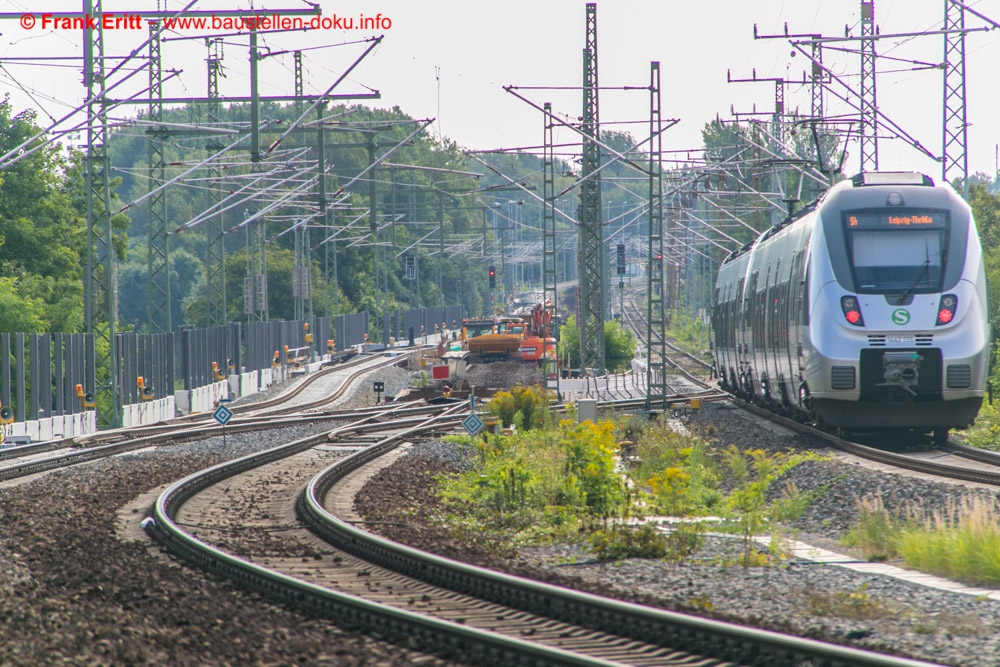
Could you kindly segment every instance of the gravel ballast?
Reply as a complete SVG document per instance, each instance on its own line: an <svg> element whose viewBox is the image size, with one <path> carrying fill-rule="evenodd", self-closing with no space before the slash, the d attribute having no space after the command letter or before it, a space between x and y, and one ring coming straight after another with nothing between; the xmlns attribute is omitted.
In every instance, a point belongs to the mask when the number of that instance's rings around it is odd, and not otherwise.
<svg viewBox="0 0 1000 667"><path fill-rule="evenodd" d="M461 469L467 464L456 446L441 442L415 446L408 455L372 479L359 496L356 505L366 519L379 522L374 529L392 539L474 563L575 588L675 610L938 663L974 667L996 666L1000 652L1000 601L935 589L880 574L863 573L832 565L792 559L775 566L745 568L717 563L731 562L741 543L731 536L708 536L705 547L689 561L676 565L661 560L637 559L599 563L580 545L522 548L516 558L506 559L463 544L427 520L445 510L432 494L434 475ZM886 474L838 461L809 461L789 471L771 487L778 490L789 480L802 492L826 488L799 519L785 527L786 536L829 549L841 550L839 538L858 516L856 500L861 495L879 493L890 512L909 504L933 508L972 492L993 497L996 492L890 473ZM709 405L689 425L710 424L719 444L779 451L803 448L802 439L761 425L729 406Z"/></svg>
<svg viewBox="0 0 1000 667"><path fill-rule="evenodd" d="M296 665L399 666L418 664L441 667L453 663L403 649L277 605L221 579L175 562L145 540L129 539L118 523L122 512L137 520L146 514L152 491L213 464L334 428L333 421L274 430L215 438L119 456L42 475L34 480L5 483L0 492L0 665Z"/></svg>

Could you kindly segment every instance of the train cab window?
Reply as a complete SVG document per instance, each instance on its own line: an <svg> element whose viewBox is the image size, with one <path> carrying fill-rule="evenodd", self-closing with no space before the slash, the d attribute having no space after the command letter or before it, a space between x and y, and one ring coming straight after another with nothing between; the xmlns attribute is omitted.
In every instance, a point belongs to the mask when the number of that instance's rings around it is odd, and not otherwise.
<svg viewBox="0 0 1000 667"><path fill-rule="evenodd" d="M860 212L846 213L844 217L848 256L857 291L861 293L928 293L940 291L944 273L947 241L947 213L939 211L898 211L881 210L873 212Z"/></svg>

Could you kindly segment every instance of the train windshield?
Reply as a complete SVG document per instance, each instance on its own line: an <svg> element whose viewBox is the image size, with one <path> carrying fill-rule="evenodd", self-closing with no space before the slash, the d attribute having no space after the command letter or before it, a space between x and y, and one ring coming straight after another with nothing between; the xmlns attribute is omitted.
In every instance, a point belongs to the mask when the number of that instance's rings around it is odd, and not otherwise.
<svg viewBox="0 0 1000 667"><path fill-rule="evenodd" d="M891 213L880 212L864 214L857 213L845 215L845 227L848 251L857 291L864 293L928 293L940 291L945 265L947 235L947 214L943 212Z"/></svg>

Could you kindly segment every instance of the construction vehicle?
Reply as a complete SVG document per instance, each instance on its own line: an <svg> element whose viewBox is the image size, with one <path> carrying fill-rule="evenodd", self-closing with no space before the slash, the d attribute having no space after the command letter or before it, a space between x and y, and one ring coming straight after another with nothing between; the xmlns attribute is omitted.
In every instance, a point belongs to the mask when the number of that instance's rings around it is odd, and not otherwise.
<svg viewBox="0 0 1000 667"><path fill-rule="evenodd" d="M505 360L513 354L517 354L521 346L522 339L526 330L526 325L523 320L514 318L483 318L463 320L461 339L464 345L472 357L484 362L500 360Z"/></svg>
<svg viewBox="0 0 1000 667"><path fill-rule="evenodd" d="M551 334L551 311L540 304L536 304L530 313L526 322L527 331L521 343L519 350L521 354L522 360L539 363L544 359L556 360L556 340Z"/></svg>

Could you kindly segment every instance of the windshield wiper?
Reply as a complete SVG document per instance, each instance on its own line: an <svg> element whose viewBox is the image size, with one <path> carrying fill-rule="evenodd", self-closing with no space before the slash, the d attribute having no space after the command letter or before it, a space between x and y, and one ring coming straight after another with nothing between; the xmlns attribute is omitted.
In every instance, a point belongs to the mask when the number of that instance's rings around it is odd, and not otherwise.
<svg viewBox="0 0 1000 667"><path fill-rule="evenodd" d="M930 263L929 248L925 240L925 255L926 259L917 275L915 277L907 286L903 291L898 298L903 299L908 298L916 287L917 283L929 273Z"/></svg>

